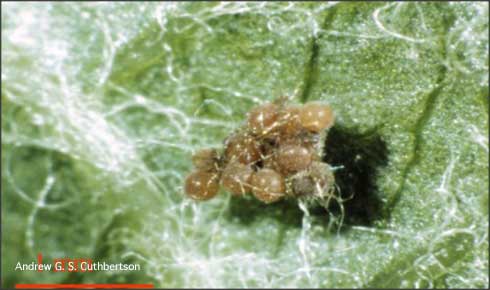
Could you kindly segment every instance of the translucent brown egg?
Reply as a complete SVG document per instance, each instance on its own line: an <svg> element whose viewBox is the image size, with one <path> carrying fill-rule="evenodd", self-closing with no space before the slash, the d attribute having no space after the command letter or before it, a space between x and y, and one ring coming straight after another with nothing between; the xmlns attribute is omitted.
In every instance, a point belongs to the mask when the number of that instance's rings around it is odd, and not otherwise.
<svg viewBox="0 0 490 290"><path fill-rule="evenodd" d="M224 169L221 176L221 185L228 191L234 195L238 196L243 195L251 191L251 187L250 183L253 172L253 170L250 165L246 165L235 161L236 162L230 162Z"/></svg>
<svg viewBox="0 0 490 290"><path fill-rule="evenodd" d="M195 167L195 168L208 171L216 170L217 168L218 154L216 149L202 149L193 154L192 158L192 162Z"/></svg>
<svg viewBox="0 0 490 290"><path fill-rule="evenodd" d="M292 191L293 194L298 197L303 196L310 194L316 190L316 186L315 182L311 176L307 175L298 175L300 176L295 176L291 179Z"/></svg>
<svg viewBox="0 0 490 290"><path fill-rule="evenodd" d="M283 176L277 172L271 169L264 168L253 174L251 184L252 182L252 190L255 197L265 203L270 203L275 202L281 199L285 194L285 181Z"/></svg>
<svg viewBox="0 0 490 290"><path fill-rule="evenodd" d="M310 164L312 160L312 152L307 148L303 146L294 144L288 144L280 147L277 152L275 158L276 162L280 167L282 172L288 174L297 172L306 169Z"/></svg>
<svg viewBox="0 0 490 290"><path fill-rule="evenodd" d="M296 136L301 132L302 128L299 117L300 109L297 107L285 107L278 113L279 125L278 130L279 134L282 139L286 138L290 138Z"/></svg>
<svg viewBox="0 0 490 290"><path fill-rule="evenodd" d="M293 194L296 196L310 196L323 197L331 193L334 185L334 177L333 173L330 168L326 163L314 161L305 171L292 177L291 182Z"/></svg>
<svg viewBox="0 0 490 290"><path fill-rule="evenodd" d="M239 134L231 136L226 142L225 147L225 156L228 161L237 160L241 163L246 164L251 164L259 160L261 156L260 146L258 142L253 138L249 135L245 134Z"/></svg>
<svg viewBox="0 0 490 290"><path fill-rule="evenodd" d="M276 170L274 171L280 172L280 167L277 163L273 155L269 155L271 156L266 156L262 161L262 168L266 168Z"/></svg>
<svg viewBox="0 0 490 290"><path fill-rule="evenodd" d="M309 174L318 185L322 188L330 188L333 186L334 182L334 175L328 164L323 162L317 161L313 161L315 162L312 162L308 169Z"/></svg>
<svg viewBox="0 0 490 290"><path fill-rule="evenodd" d="M201 170L198 170L191 173L186 177L185 182L185 191L188 196L196 200L207 200L213 198L218 193L219 187L219 179L217 174L213 172L209 172Z"/></svg>
<svg viewBox="0 0 490 290"><path fill-rule="evenodd" d="M333 112L330 106L318 103L312 102L304 105L301 109L299 115L300 122L302 126L306 129L311 132L317 133L322 130L330 128L334 122L334 117Z"/></svg>
<svg viewBox="0 0 490 290"><path fill-rule="evenodd" d="M193 154L192 160L195 170L186 178L184 187L187 195L196 200L206 200L215 196L218 192L220 187L229 192L234 196L241 196L251 192L259 200L265 203L273 203L285 197L308 198L323 198L330 195L335 186L334 176L328 164L322 162L321 150L326 134L320 134L321 131L330 128L334 122L334 116L331 108L327 105L315 102L308 103L303 106L287 104L290 99L286 97L281 97L270 103L266 103L254 108L248 113L245 124L232 133L225 139L223 150L211 149L202 149Z"/></svg>
<svg viewBox="0 0 490 290"><path fill-rule="evenodd" d="M249 112L247 123L249 128L253 134L258 135L263 135L268 133L273 130L277 120L278 116L278 105L271 103L267 103L254 108Z"/></svg>

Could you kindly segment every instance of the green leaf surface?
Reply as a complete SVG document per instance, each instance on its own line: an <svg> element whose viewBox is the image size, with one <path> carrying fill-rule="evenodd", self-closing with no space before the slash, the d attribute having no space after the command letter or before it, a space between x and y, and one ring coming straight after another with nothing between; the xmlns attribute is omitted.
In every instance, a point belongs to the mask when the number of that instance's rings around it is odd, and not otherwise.
<svg viewBox="0 0 490 290"><path fill-rule="evenodd" d="M389 287L488 288L488 175L488 98L488 3L259 3L204 3L2 3L2 287L12 287L16 283L153 283L159 287ZM237 201L224 191L215 199L201 203L188 200L183 193L183 180L191 168L190 154L203 147L221 147L223 139L242 124L246 113L254 106L283 95L292 96L295 103L319 100L330 103L336 113L336 126L363 136L374 134L386 144L386 165L364 174L376 176L372 194L381 204L372 223L356 220L348 210L339 231L331 226L332 217L302 210L296 202L265 206L246 199ZM61 257L86 257L113 263L141 263L140 272L58 273L15 271L16 262L31 263L39 252L47 261ZM363 145L362 137L351 137L351 142Z"/></svg>

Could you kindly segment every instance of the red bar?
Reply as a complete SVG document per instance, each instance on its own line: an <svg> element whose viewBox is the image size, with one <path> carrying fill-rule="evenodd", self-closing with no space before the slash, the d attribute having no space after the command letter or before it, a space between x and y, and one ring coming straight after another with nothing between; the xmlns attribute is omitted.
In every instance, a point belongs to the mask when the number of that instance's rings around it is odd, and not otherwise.
<svg viewBox="0 0 490 290"><path fill-rule="evenodd" d="M16 284L15 287L17 289L115 289L119 288L119 289L123 288L130 289L149 289L153 288L153 284Z"/></svg>
<svg viewBox="0 0 490 290"><path fill-rule="evenodd" d="M42 263L42 253L38 253L38 265L41 265ZM39 272L41 272L44 271L40 268L39 267L37 271Z"/></svg>

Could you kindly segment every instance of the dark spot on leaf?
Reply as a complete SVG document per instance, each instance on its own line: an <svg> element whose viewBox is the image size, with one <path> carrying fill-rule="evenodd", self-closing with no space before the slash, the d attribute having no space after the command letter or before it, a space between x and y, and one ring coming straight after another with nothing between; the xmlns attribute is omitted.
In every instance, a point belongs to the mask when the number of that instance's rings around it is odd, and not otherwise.
<svg viewBox="0 0 490 290"><path fill-rule="evenodd" d="M387 164L388 152L385 141L374 130L366 133L361 133L356 129L335 125L330 131L325 146L323 160L334 167L340 167L334 174L342 199L349 199L343 202L345 212L343 225L361 225L368 226L381 217L381 200L376 181L379 169ZM295 199L284 200L270 204L265 204L253 198L231 198L227 214L228 218L240 223L248 225L266 218L276 219L285 226L301 227L303 214ZM308 209L314 219L313 223L327 226L331 217L329 213L336 217L340 217L341 211L338 203L332 202L328 210L319 205Z"/></svg>
<svg viewBox="0 0 490 290"><path fill-rule="evenodd" d="M381 167L386 166L388 159L388 151L386 143L375 130L364 133L359 133L355 128L347 128L337 125L331 128L326 141L323 160L334 167L340 167L334 171L336 183L339 188L342 199L351 198L343 203L345 213L344 224L370 225L381 216L381 196L378 189L377 182L378 172ZM328 210L335 213L340 211L338 204L334 203Z"/></svg>

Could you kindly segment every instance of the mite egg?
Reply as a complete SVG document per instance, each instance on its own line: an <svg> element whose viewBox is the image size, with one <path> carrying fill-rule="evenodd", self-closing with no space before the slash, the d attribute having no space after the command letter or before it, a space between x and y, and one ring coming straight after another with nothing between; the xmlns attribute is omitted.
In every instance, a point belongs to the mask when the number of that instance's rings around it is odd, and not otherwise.
<svg viewBox="0 0 490 290"><path fill-rule="evenodd" d="M300 171L306 169L310 164L312 160L312 155L311 151L304 147L299 145L286 145L279 148L275 159L280 167L282 172L288 173L292 173Z"/></svg>
<svg viewBox="0 0 490 290"><path fill-rule="evenodd" d="M225 146L225 155L228 161L231 160L237 160L241 163L246 164L251 164L259 160L261 156L260 147L257 141L249 135L245 134L236 134L227 139Z"/></svg>
<svg viewBox="0 0 490 290"><path fill-rule="evenodd" d="M211 149L203 149L196 152L192 157L192 162L196 170L185 179L185 191L188 196L197 200L206 200L212 198L218 193L220 186L234 196L241 196L251 192L255 198L264 203L272 203L285 198L299 198L316 201L332 197L334 185L334 177L328 164L322 162L321 152L327 135L322 131L332 127L334 120L334 116L330 106L318 103L308 103L302 106L296 105L288 105L289 98L281 97L271 102L255 107L248 113L246 122L239 128L225 139L223 150Z"/></svg>
<svg viewBox="0 0 490 290"><path fill-rule="evenodd" d="M192 156L192 162L195 167L202 170L209 171L215 170L217 169L219 157L216 149L202 149L198 151Z"/></svg>
<svg viewBox="0 0 490 290"><path fill-rule="evenodd" d="M334 119L333 111L331 110L330 106L317 103L306 103L300 111L299 118L302 126L311 132L317 133L322 130L330 128L333 125Z"/></svg>
<svg viewBox="0 0 490 290"><path fill-rule="evenodd" d="M263 135L269 133L273 129L276 124L277 119L278 115L278 106L272 103L268 103L260 106L256 107L249 112L248 117L248 126L252 133L256 135Z"/></svg>
<svg viewBox="0 0 490 290"><path fill-rule="evenodd" d="M239 196L251 191L250 182L253 172L251 166L249 165L242 164L238 162L230 162L223 171L221 178L221 184L226 190L230 192L234 195Z"/></svg>
<svg viewBox="0 0 490 290"><path fill-rule="evenodd" d="M219 184L218 175L215 173L198 170L188 175L185 181L185 191L188 196L196 200L207 200L213 198L218 192L219 188Z"/></svg>
<svg viewBox="0 0 490 290"><path fill-rule="evenodd" d="M252 177L252 187L253 193L255 197L263 202L267 203L271 203L280 200L285 194L285 182L283 176L275 171L271 169L264 168L255 173Z"/></svg>
<svg viewBox="0 0 490 290"><path fill-rule="evenodd" d="M300 122L299 115L300 109L297 107L285 107L279 113L279 124L280 124L278 129L279 133L282 138L289 138L297 136L302 130L302 126Z"/></svg>
<svg viewBox="0 0 490 290"><path fill-rule="evenodd" d="M269 155L264 158L262 162L262 168L266 168L274 170L278 172L282 171L281 170L281 168L278 164L273 155Z"/></svg>
<svg viewBox="0 0 490 290"><path fill-rule="evenodd" d="M292 194L296 196L307 196L320 198L325 197L329 195L333 189L334 183L334 176L328 164L322 162L314 161L307 169L293 176L291 179Z"/></svg>
<svg viewBox="0 0 490 290"><path fill-rule="evenodd" d="M306 196L312 192L316 191L316 186L315 182L312 177L309 176L305 174L306 175L301 175L295 176L291 178L291 193L295 196L299 197Z"/></svg>
<svg viewBox="0 0 490 290"><path fill-rule="evenodd" d="M324 197L332 194L334 187L335 180L334 175L328 164L323 162L312 162L309 169L310 176L311 176L317 185L315 191L312 192L312 195L316 195L318 197Z"/></svg>

